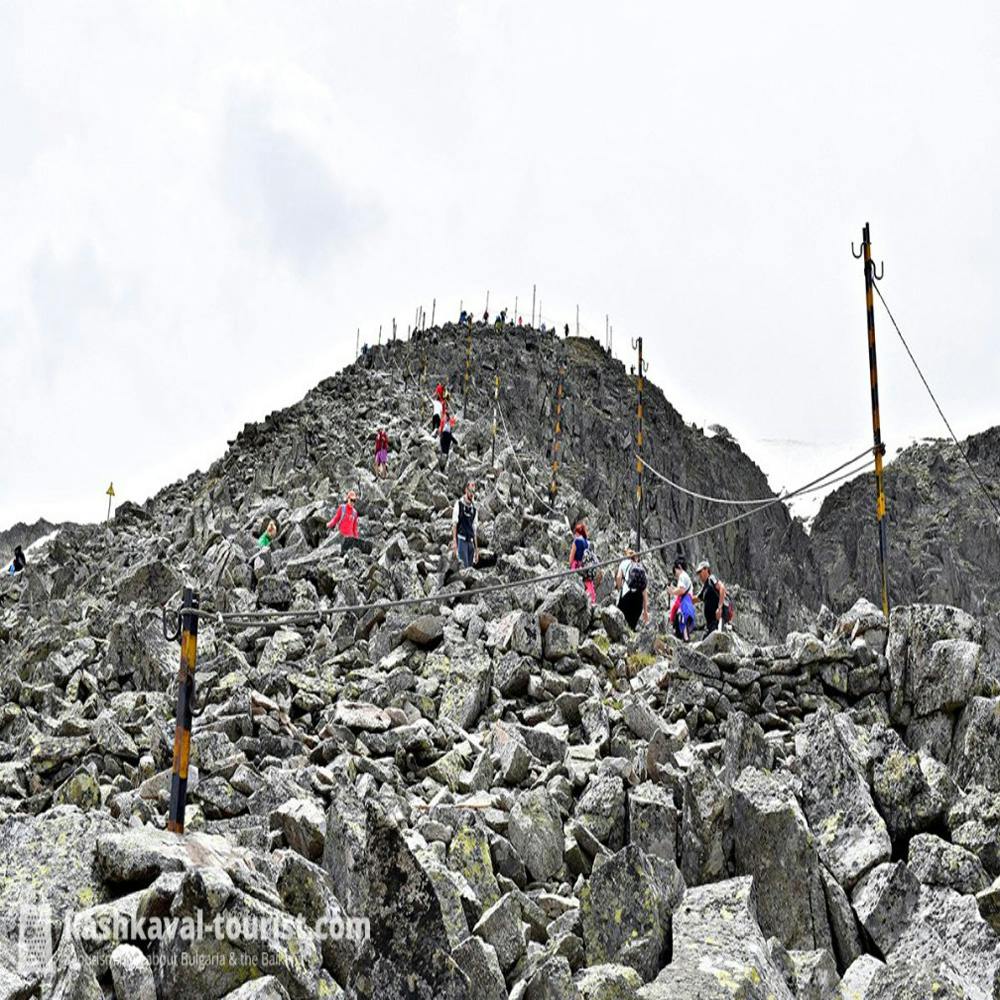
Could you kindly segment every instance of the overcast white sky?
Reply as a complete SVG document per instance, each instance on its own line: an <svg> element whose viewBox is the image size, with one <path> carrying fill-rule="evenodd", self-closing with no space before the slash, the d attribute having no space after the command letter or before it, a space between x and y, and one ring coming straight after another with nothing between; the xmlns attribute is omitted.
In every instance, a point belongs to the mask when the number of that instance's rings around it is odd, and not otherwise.
<svg viewBox="0 0 1000 1000"><path fill-rule="evenodd" d="M582 324L601 336L610 312L619 355L642 333L654 378L688 419L726 424L780 487L811 477L870 441L863 278L849 246L870 219L876 258L885 258L884 292L960 435L1000 422L997 382L1000 17L994 4L865 3L386 3L64 3L0 5L0 366L6 386L0 449L0 528L16 520L101 518L109 479L122 499L141 500L169 481L210 464L244 423L290 403L353 357L356 327L371 339L396 316L404 330L419 303L455 317L459 300L524 306L536 282L547 319L563 324L580 304ZM915 436L940 433L937 417L878 310L884 434L891 450Z"/></svg>

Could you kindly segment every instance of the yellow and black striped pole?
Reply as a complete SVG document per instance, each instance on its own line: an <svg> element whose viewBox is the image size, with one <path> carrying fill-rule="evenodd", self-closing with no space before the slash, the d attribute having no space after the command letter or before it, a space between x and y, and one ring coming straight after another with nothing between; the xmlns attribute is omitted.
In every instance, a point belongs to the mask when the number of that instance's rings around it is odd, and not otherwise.
<svg viewBox="0 0 1000 1000"><path fill-rule="evenodd" d="M868 344L875 468L876 494L876 513L878 532L880 580L882 608L887 620L890 612L887 582L886 500L884 491L883 460L885 449L881 435L876 344L874 320L873 293L874 273L871 252L870 227L867 222L863 229L862 251L863 255L866 299Z"/></svg>
<svg viewBox="0 0 1000 1000"><path fill-rule="evenodd" d="M642 513L643 497L643 480L644 464L641 457L643 442L643 420L644 416L643 405L644 377L643 340L640 336L634 345L638 351L638 362L636 378L637 395L636 466L636 534L635 547L636 551L641 550Z"/></svg>
<svg viewBox="0 0 1000 1000"><path fill-rule="evenodd" d="M564 379L565 367L560 365L559 378L557 389L552 451L552 476L550 486L550 496L553 503L555 501L558 490L558 475L561 441L562 404L564 393Z"/></svg>
<svg viewBox="0 0 1000 1000"><path fill-rule="evenodd" d="M497 420L498 400L500 384L500 378L498 374L495 377L494 404L492 426L492 448L491 467L495 467L495 451L497 431L498 427Z"/></svg>
<svg viewBox="0 0 1000 1000"><path fill-rule="evenodd" d="M167 830L183 835L189 763L193 706L195 691L194 677L196 664L198 616L189 612L197 611L199 605L198 596L191 587L185 587L183 594L182 607L180 613L180 632L181 648L173 757L173 768Z"/></svg>

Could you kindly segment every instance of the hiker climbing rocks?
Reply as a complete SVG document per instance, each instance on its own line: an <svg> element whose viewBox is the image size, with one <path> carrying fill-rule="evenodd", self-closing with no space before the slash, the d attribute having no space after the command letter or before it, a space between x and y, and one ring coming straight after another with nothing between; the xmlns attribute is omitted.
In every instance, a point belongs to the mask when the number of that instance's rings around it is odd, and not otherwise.
<svg viewBox="0 0 1000 1000"><path fill-rule="evenodd" d="M694 599L700 601L704 607L706 636L717 630L722 631L727 623L731 622L733 615L732 601L728 594L724 583L711 573L710 563L704 559L695 569L702 586L701 594Z"/></svg>
<svg viewBox="0 0 1000 1000"><path fill-rule="evenodd" d="M592 604L596 604L596 585L595 580L600 574L594 569L586 569L587 566L597 562L596 556L589 540L586 524L581 521L576 524L574 530L574 537L570 547L569 565L571 570L583 569L582 578L585 590Z"/></svg>
<svg viewBox="0 0 1000 1000"><path fill-rule="evenodd" d="M454 430L456 422L455 417L449 417L447 423L443 426L440 436L440 445L441 457L440 466L442 470L446 470L450 451L454 438Z"/></svg>
<svg viewBox="0 0 1000 1000"><path fill-rule="evenodd" d="M26 568L26 560L21 545L16 545L14 551L13 558L9 566L8 574L12 575L22 571Z"/></svg>
<svg viewBox="0 0 1000 1000"><path fill-rule="evenodd" d="M616 585L619 589L618 605L630 627L634 630L637 626L641 615L644 625L649 623L647 580L646 572L636 552L630 548L625 551L625 557L619 565L616 575Z"/></svg>
<svg viewBox="0 0 1000 1000"><path fill-rule="evenodd" d="M358 539L358 514L354 505L357 498L356 492L352 488L347 494L345 501L338 507L333 517L327 525L330 530L338 529L341 536L345 539Z"/></svg>
<svg viewBox="0 0 1000 1000"><path fill-rule="evenodd" d="M432 433L436 435L440 431L444 409L445 388L442 384L438 383L435 389L433 403L433 407L434 411L431 425Z"/></svg>
<svg viewBox="0 0 1000 1000"><path fill-rule="evenodd" d="M278 535L278 529L274 520L270 519L258 540L258 548L264 549L270 547Z"/></svg>
<svg viewBox="0 0 1000 1000"><path fill-rule="evenodd" d="M687 565L685 559L679 558L674 561L673 569L675 575L676 585L668 589L673 598L669 616L669 620L676 636L685 642L689 641L694 627L695 617L695 611L692 596L692 583L691 578L687 571Z"/></svg>
<svg viewBox="0 0 1000 1000"><path fill-rule="evenodd" d="M567 339L568 338L570 334L570 328L568 323L567 322L564 326L564 335Z"/></svg>
<svg viewBox="0 0 1000 1000"><path fill-rule="evenodd" d="M479 553L477 540L478 512L474 502L476 482L468 481L463 496L457 500L454 506L452 518L453 532L453 550L464 566L471 567L478 561Z"/></svg>
<svg viewBox="0 0 1000 1000"><path fill-rule="evenodd" d="M460 314L459 325L466 325L468 313L463 309Z"/></svg>
<svg viewBox="0 0 1000 1000"><path fill-rule="evenodd" d="M482 320L484 324L488 324L489 320L489 316L488 307L484 312L483 316L483 320Z"/></svg>
<svg viewBox="0 0 1000 1000"><path fill-rule="evenodd" d="M375 445L375 467L376 475L380 478L386 478L387 474L387 469L389 445L389 439L385 428L381 428L376 432Z"/></svg>

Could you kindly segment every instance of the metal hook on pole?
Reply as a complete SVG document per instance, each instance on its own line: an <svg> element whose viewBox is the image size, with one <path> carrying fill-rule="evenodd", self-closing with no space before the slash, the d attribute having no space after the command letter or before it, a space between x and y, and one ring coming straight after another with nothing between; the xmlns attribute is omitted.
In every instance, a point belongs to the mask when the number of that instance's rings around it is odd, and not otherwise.
<svg viewBox="0 0 1000 1000"><path fill-rule="evenodd" d="M851 245L852 256L856 259L860 259L863 257L865 244L862 241L861 249L857 251L855 249L854 243L852 240Z"/></svg>
<svg viewBox="0 0 1000 1000"><path fill-rule="evenodd" d="M873 261L871 266L872 268L872 276L874 280L880 281L884 276L884 261L880 261L881 269L880 273L876 268Z"/></svg>

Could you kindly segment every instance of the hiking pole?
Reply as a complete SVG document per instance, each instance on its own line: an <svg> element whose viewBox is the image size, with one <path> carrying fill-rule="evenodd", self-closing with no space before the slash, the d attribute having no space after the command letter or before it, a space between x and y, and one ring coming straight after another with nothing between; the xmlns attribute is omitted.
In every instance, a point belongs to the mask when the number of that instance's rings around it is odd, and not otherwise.
<svg viewBox="0 0 1000 1000"><path fill-rule="evenodd" d="M199 605L198 594L190 587L184 587L180 614L180 630L181 652L179 673L170 799L167 830L183 835L189 763L192 718L195 691L194 676L196 662L198 618L197 612Z"/></svg>
<svg viewBox="0 0 1000 1000"><path fill-rule="evenodd" d="M876 516L878 532L878 550L882 610L888 621L890 611L887 582L886 500L884 491L883 460L886 451L881 435L876 346L873 301L873 281L881 279L884 272L884 263L881 274L876 272L871 257L870 227L867 221L863 228L861 253L856 253L852 241L852 253L855 259L863 259L866 298L868 347L869 360L876 491Z"/></svg>

